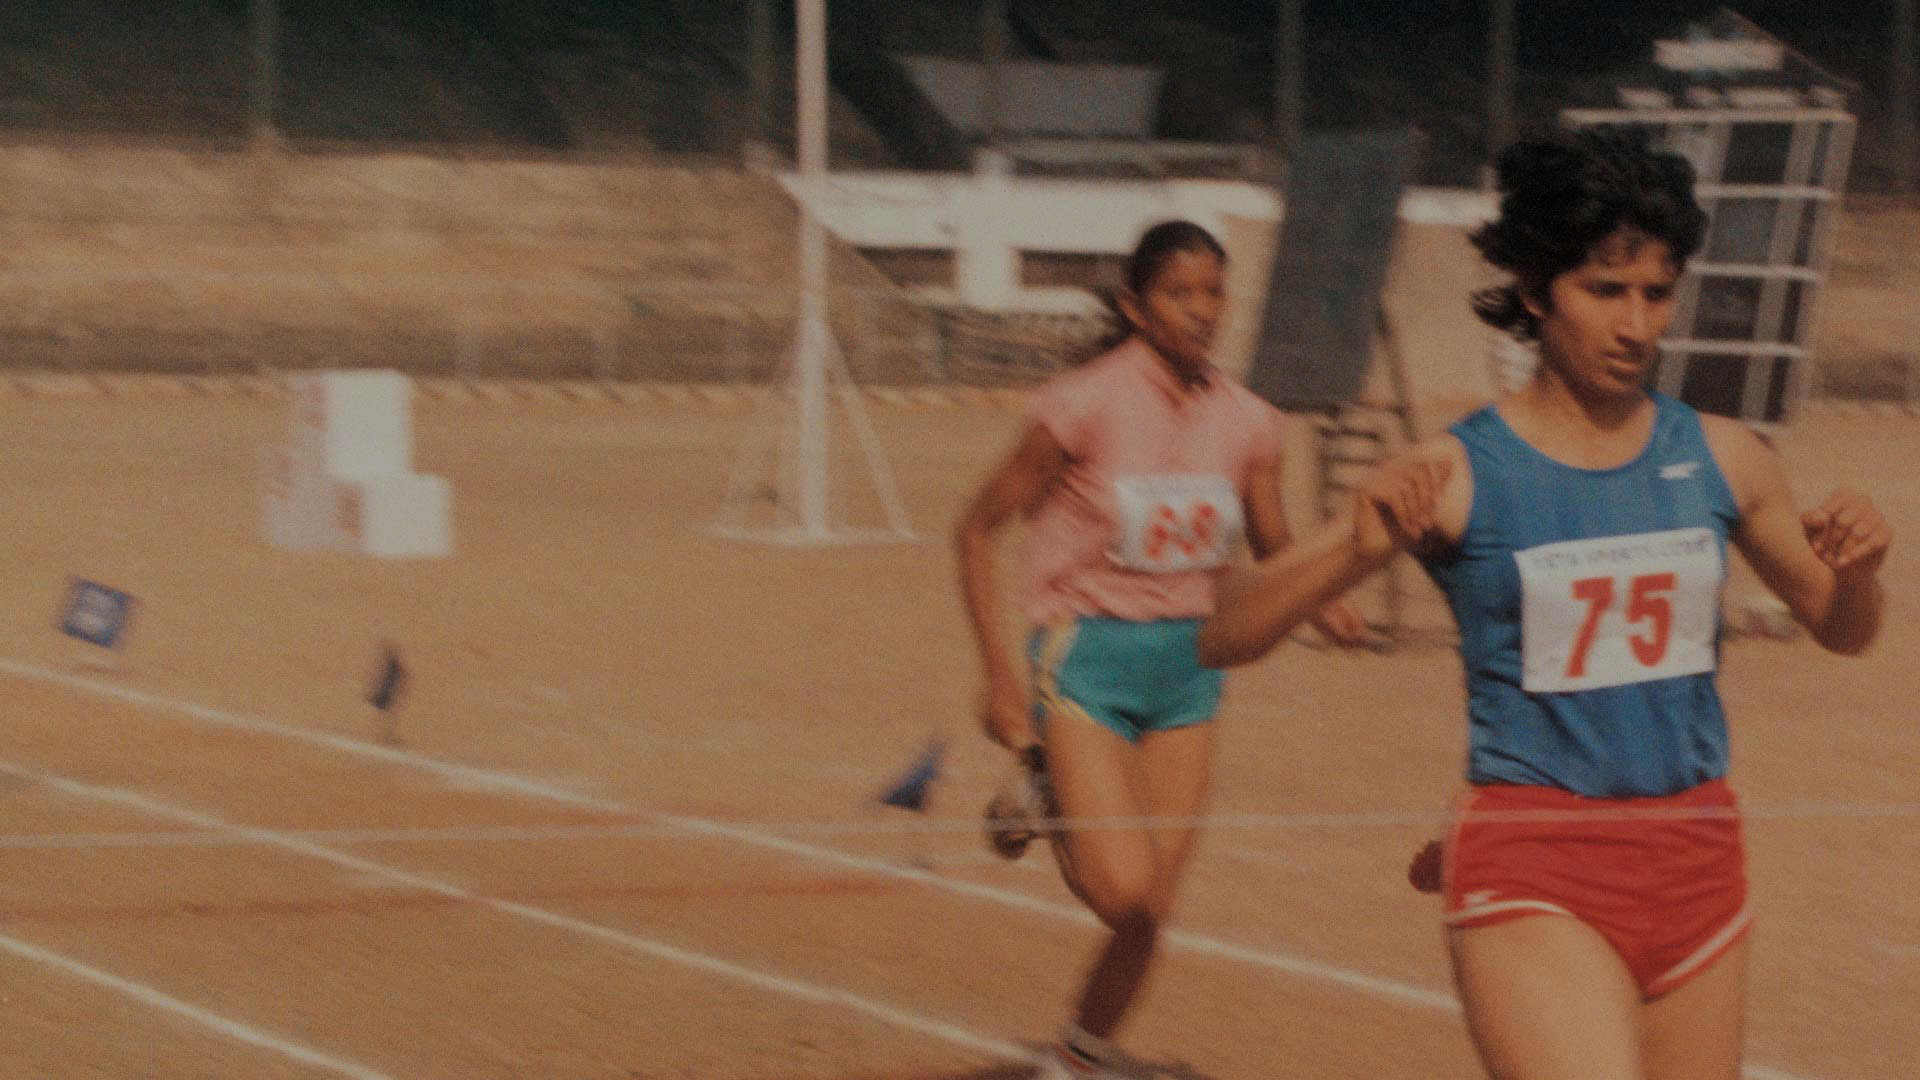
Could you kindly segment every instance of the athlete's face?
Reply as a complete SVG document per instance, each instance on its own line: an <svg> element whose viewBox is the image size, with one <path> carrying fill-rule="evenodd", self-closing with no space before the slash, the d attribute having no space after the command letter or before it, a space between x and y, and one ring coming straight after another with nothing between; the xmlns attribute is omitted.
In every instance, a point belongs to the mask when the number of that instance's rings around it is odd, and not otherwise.
<svg viewBox="0 0 1920 1080"><path fill-rule="evenodd" d="M1207 250L1181 250L1171 254L1141 292L1125 291L1120 296L1120 307L1137 332L1182 374L1196 374L1204 368L1226 305L1224 267L1221 258Z"/></svg>
<svg viewBox="0 0 1920 1080"><path fill-rule="evenodd" d="M1609 398L1639 394L1657 357L1657 343L1672 322L1679 269L1667 244L1636 230L1623 228L1596 246L1584 263L1550 280L1545 297L1527 296L1526 304L1537 320L1542 361L1575 391Z"/></svg>

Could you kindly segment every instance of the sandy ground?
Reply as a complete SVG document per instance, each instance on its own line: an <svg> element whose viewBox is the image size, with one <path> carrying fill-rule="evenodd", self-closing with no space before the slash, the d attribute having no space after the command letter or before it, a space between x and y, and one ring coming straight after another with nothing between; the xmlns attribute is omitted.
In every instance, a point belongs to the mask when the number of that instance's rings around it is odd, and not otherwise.
<svg viewBox="0 0 1920 1080"><path fill-rule="evenodd" d="M1038 853L1010 864L986 856L976 816L1004 766L969 720L975 667L953 585L945 530L970 486L1015 434L1016 414L983 407L873 410L919 543L808 550L724 541L707 534L752 412L734 405L419 403L417 467L454 483L458 555L420 562L275 552L258 542L254 461L286 424L274 398L1 400L0 680L6 708L0 753L0 1075L28 1078L515 1080L1022 1080L1022 1056L1058 1024L1095 933ZM1345 655L1295 645L1233 678L1220 734L1216 810L1158 978L1126 1037L1140 1051L1217 1078L1460 1078L1476 1074L1444 966L1435 902L1405 886L1402 868L1456 788L1462 745L1458 664L1444 647ZM1748 1056L1754 1077L1880 1080L1911 1074L1920 1051L1920 734L1911 679L1920 574L1903 551L1888 570L1894 613L1878 650L1863 660L1830 659L1805 640L1731 640L1723 660L1758 908ZM1809 417L1784 434L1781 447L1803 501L1844 480L1875 494L1909 547L1920 535L1920 423ZM110 657L53 626L75 575L137 596L128 642ZM363 697L382 643L394 642L412 671L391 745ZM879 807L874 797L941 736L947 753L924 815ZM1409 620L1442 631L1439 609L1420 601Z"/></svg>

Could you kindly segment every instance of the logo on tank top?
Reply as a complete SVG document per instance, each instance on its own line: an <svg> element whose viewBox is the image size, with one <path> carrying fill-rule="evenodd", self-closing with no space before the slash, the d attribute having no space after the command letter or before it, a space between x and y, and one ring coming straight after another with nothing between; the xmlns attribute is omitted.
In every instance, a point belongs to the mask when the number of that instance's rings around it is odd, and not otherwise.
<svg viewBox="0 0 1920 1080"><path fill-rule="evenodd" d="M1661 479L1673 481L1692 479L1700 467L1700 461L1686 461L1660 466L1658 475Z"/></svg>

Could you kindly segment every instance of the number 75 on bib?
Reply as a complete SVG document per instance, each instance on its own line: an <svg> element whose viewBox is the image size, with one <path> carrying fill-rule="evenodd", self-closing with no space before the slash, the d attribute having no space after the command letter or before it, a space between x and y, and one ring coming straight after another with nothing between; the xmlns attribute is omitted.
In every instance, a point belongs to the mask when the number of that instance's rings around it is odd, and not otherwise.
<svg viewBox="0 0 1920 1080"><path fill-rule="evenodd" d="M1705 527L1568 541L1515 552L1521 580L1523 688L1531 692L1564 692L1616 686L1711 671L1716 664L1715 638L1724 564L1717 536Z"/></svg>

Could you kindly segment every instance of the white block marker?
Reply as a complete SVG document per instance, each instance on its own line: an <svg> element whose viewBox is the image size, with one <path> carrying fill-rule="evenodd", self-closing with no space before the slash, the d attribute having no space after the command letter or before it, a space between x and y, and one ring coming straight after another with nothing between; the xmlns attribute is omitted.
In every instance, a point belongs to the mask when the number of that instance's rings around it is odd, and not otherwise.
<svg viewBox="0 0 1920 1080"><path fill-rule="evenodd" d="M385 557L442 557L452 551L451 487L443 477L411 472L410 379L395 371L330 371L287 376L292 412L288 442L262 448L262 535L269 544L285 550L350 552Z"/></svg>

